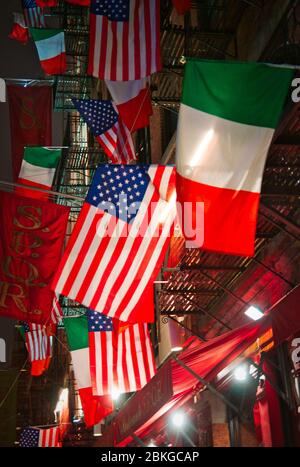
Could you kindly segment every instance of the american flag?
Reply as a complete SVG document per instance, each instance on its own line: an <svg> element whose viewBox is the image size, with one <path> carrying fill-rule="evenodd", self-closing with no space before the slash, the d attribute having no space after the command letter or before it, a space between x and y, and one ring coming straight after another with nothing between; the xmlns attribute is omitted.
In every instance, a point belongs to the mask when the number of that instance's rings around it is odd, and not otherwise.
<svg viewBox="0 0 300 467"><path fill-rule="evenodd" d="M176 214L175 191L175 168L170 166L144 165L105 165L100 166L95 173L92 184L54 279L53 287L56 291L81 303L87 307L123 321L136 322L150 322L154 321L153 304L153 283L162 264L169 242Z"/></svg>
<svg viewBox="0 0 300 467"><path fill-rule="evenodd" d="M41 7L54 7L58 5L58 0L36 0L36 4Z"/></svg>
<svg viewBox="0 0 300 467"><path fill-rule="evenodd" d="M51 311L50 322L54 324L56 324L60 323L60 322L63 317L63 312L61 307L59 303L59 298L56 294L53 301L53 306Z"/></svg>
<svg viewBox="0 0 300 467"><path fill-rule="evenodd" d="M72 99L73 104L80 114L83 119L91 129L97 140L102 146L108 157L115 163L127 163L135 159L135 151L131 135L128 129L120 118L112 101L89 100L79 99Z"/></svg>
<svg viewBox="0 0 300 467"><path fill-rule="evenodd" d="M26 346L31 364L31 374L37 376L43 373L49 366L53 351L53 336L56 331L56 326L61 320L64 315L60 306L58 297L56 294L53 301L53 306L49 320L49 324L43 325L32 323L22 322L25 338Z"/></svg>
<svg viewBox="0 0 300 467"><path fill-rule="evenodd" d="M87 313L88 321L89 335L90 363L92 386L94 395L100 395L113 394L114 392L123 393L136 391L142 388L155 375L155 369L154 358L149 334L146 323L130 324L121 322L89 309Z"/></svg>
<svg viewBox="0 0 300 467"><path fill-rule="evenodd" d="M92 0L90 12L90 46L88 70L88 74L103 79L121 81L136 80L150 75L161 69L160 50L160 0L118 0L114 1Z"/></svg>
<svg viewBox="0 0 300 467"><path fill-rule="evenodd" d="M20 441L20 447L61 447L60 435L60 431L59 427L42 428L29 427L22 430Z"/></svg>
<svg viewBox="0 0 300 467"><path fill-rule="evenodd" d="M22 4L25 20L25 22L28 27L39 28L46 28L44 13L42 8L38 7L35 0L22 0Z"/></svg>
<svg viewBox="0 0 300 467"><path fill-rule="evenodd" d="M25 334L25 340L30 362L41 362L41 370L46 369L45 366L47 366L48 362L47 360L51 358L53 350L53 338L52 331L51 327L43 325L32 323L23 322L23 326Z"/></svg>

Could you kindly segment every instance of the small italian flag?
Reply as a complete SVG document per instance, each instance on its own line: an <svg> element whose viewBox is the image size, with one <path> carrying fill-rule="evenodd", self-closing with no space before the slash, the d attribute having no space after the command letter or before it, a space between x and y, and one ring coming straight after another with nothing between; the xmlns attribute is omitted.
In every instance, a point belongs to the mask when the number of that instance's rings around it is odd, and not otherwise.
<svg viewBox="0 0 300 467"><path fill-rule="evenodd" d="M24 15L20 13L13 13L14 19L13 25L10 35L9 33L9 38L14 39L24 44L26 44L28 41L29 36L28 32L28 28L25 23Z"/></svg>
<svg viewBox="0 0 300 467"><path fill-rule="evenodd" d="M66 318L63 320L67 336L75 377L84 414L85 423L89 427L97 424L114 410L112 399L108 396L94 396L92 392L92 387L90 371L90 363L88 337L88 327L87 318L84 314L83 316Z"/></svg>
<svg viewBox="0 0 300 467"><path fill-rule="evenodd" d="M66 64L65 41L64 31L60 29L51 29L29 28L32 37L35 43L38 53L41 65L46 74L51 75L63 74L66 70Z"/></svg>
<svg viewBox="0 0 300 467"><path fill-rule="evenodd" d="M17 183L27 186L23 188L19 187L15 190L24 196L32 197L40 199L48 199L48 195L36 190L31 190L26 187L35 187L49 190L52 186L55 172L60 159L62 150L60 149L53 149L45 147L25 147L24 151L24 155Z"/></svg>
<svg viewBox="0 0 300 467"><path fill-rule="evenodd" d="M265 162L274 131L278 124L294 71L288 68L271 66L266 64L200 60L190 59L186 64L181 105L179 114L176 155L177 175L177 198L182 206L182 230L190 246L231 254L252 256L254 252L254 244L260 192Z"/></svg>

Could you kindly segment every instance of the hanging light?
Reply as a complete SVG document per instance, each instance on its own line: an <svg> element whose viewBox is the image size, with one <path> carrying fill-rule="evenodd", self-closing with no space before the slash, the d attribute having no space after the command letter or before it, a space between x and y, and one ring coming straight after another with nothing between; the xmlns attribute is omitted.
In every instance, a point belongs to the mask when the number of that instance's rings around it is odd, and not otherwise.
<svg viewBox="0 0 300 467"><path fill-rule="evenodd" d="M93 435L94 437L98 437L102 436L102 427L101 422L93 426Z"/></svg>
<svg viewBox="0 0 300 467"><path fill-rule="evenodd" d="M240 366L236 367L233 373L234 374L234 378L238 381L244 381L248 378L249 372L247 365L238 365Z"/></svg>
<svg viewBox="0 0 300 467"><path fill-rule="evenodd" d="M66 388L61 391L61 392L57 403L54 411L55 417L55 421L57 421L57 415L61 413L66 405L68 401L68 398L69 392L68 388Z"/></svg>
<svg viewBox="0 0 300 467"><path fill-rule="evenodd" d="M148 447L156 447L156 445L151 441L148 445Z"/></svg>
<svg viewBox="0 0 300 467"><path fill-rule="evenodd" d="M173 425L177 428L181 428L185 423L186 422L186 418L185 414L181 411L175 411L171 416L171 421Z"/></svg>
<svg viewBox="0 0 300 467"><path fill-rule="evenodd" d="M263 315L262 311L258 309L258 308L254 306L250 306L245 312L244 314L248 316L250 318L255 321L260 319Z"/></svg>
<svg viewBox="0 0 300 467"><path fill-rule="evenodd" d="M117 387L114 387L111 394L112 400L117 401L120 397L121 394Z"/></svg>

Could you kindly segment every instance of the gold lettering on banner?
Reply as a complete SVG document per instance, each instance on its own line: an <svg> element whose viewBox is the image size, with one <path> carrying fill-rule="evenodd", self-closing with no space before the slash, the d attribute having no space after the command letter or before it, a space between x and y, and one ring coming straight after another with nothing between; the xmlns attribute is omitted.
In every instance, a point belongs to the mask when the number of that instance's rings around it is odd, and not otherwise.
<svg viewBox="0 0 300 467"><path fill-rule="evenodd" d="M13 225L15 228L12 232L12 239L10 245L11 255L5 258L0 265L4 275L11 279L13 283L6 282L0 282L0 307L7 308L11 307L13 302L18 309L23 313L27 315L42 315L43 311L37 308L32 309L32 304L27 310L26 303L28 300L28 287L45 287L48 285L42 281L38 267L32 262L31 258L39 258L39 249L44 244L43 240L39 235L38 229L43 232L50 232L49 228L42 226L42 208L30 205L17 206L17 211L13 220Z"/></svg>
<svg viewBox="0 0 300 467"><path fill-rule="evenodd" d="M41 217L42 213L42 209L38 207L32 206L19 206L17 210L18 214L19 214L32 222L32 226L27 226L22 224L20 220L15 217L13 220L13 224L20 228L27 230L35 230L40 228L42 224ZM35 211L36 215L35 215L27 209L31 209Z"/></svg>
<svg viewBox="0 0 300 467"><path fill-rule="evenodd" d="M41 128L41 124L39 120L36 116L34 110L34 101L32 98L28 97L24 97L21 101L20 110L20 117L19 119L20 127L25 130L30 130L35 127L40 129Z"/></svg>
<svg viewBox="0 0 300 467"><path fill-rule="evenodd" d="M43 287L46 285L43 283L37 283L39 276L39 272L36 266L32 264L24 259L19 257L15 258L9 256L3 261L2 268L5 274L19 283L23 283L27 286L32 286ZM21 262L28 267L28 275L25 279L24 277L15 275L11 270L11 264L17 261Z"/></svg>
<svg viewBox="0 0 300 467"><path fill-rule="evenodd" d="M25 314L29 313L28 312L25 306L23 299L26 299L23 288L21 285L17 284L12 284L4 282L0 282L0 307L7 308L9 308L9 304L7 304L7 300L9 296L13 301L19 310ZM17 290L16 292L10 291L14 286Z"/></svg>
<svg viewBox="0 0 300 467"><path fill-rule="evenodd" d="M31 249L38 248L43 245L43 242L41 238L35 235L32 235L33 243L29 244L31 245L27 245L24 241L24 236L25 232L21 231L13 231L13 236L11 248L13 249L13 251L20 255L21 255L27 252ZM37 253L32 253L31 256L33 257L37 257L40 255Z"/></svg>

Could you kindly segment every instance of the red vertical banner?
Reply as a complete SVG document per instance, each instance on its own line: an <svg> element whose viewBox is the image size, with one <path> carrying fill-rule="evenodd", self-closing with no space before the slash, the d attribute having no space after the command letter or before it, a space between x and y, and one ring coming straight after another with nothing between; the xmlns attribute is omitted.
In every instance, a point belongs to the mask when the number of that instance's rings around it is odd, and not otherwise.
<svg viewBox="0 0 300 467"><path fill-rule="evenodd" d="M69 213L69 208L55 204L0 191L0 315L19 319L23 321L41 324L49 322L53 305L54 293L50 287L61 257Z"/></svg>
<svg viewBox="0 0 300 467"><path fill-rule="evenodd" d="M38 86L30 86L26 87L13 85L8 85L7 90L10 116L11 148L13 172L14 182L18 177L23 157L24 146L51 146L52 142L52 87L48 85Z"/></svg>
<svg viewBox="0 0 300 467"><path fill-rule="evenodd" d="M256 401L254 408L254 420L258 442L264 447L284 447L284 435L282 425L282 419L279 398L274 388L270 383L268 378L275 383L277 383L276 378L276 374L272 366L268 362L264 362L262 366L264 373L268 377L264 380L261 380L257 390Z"/></svg>

